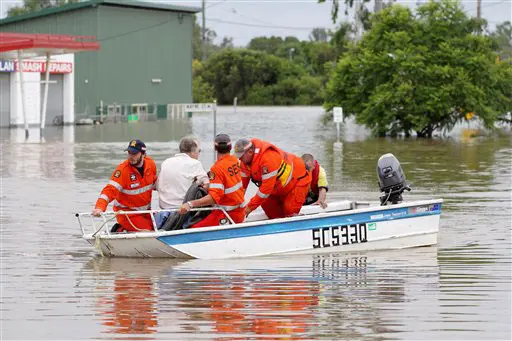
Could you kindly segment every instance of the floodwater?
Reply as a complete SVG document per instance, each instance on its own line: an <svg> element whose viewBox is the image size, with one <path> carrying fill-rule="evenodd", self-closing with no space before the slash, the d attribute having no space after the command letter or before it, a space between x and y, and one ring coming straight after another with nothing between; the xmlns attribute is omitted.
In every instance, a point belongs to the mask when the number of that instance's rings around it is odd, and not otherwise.
<svg viewBox="0 0 512 341"><path fill-rule="evenodd" d="M247 135L268 139L289 152L312 152L326 169L330 183L329 199L378 200L379 194L375 169L378 156L388 152L395 153L414 189L405 195L405 200L444 197L438 246L405 250L314 256L272 257L221 261L146 259L109 259L96 256L93 248L80 238L80 230L73 212L89 212L114 168L125 156L123 150L131 138L143 138L158 165L176 151L180 138L193 132L203 140L201 161L208 168L213 162L211 139L213 135L212 114L198 114L189 119L153 122L107 124L99 126L48 128L42 142L35 130L26 142L23 130L1 130L1 310L0 338L42 340L72 339L97 340L164 340L319 340L449 340L511 340L511 211L512 141L510 136L469 138L465 124L446 137L430 140L372 139L366 130L351 123L342 126L339 144L335 126L320 123L321 108L301 107L296 108L238 108L236 115L231 108L220 108L217 118L217 132L228 132L234 139Z"/></svg>

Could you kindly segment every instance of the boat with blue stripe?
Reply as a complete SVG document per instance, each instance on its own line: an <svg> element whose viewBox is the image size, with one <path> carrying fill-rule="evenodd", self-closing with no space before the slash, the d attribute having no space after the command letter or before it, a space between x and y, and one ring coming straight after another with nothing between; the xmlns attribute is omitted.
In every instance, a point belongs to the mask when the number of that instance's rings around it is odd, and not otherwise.
<svg viewBox="0 0 512 341"><path fill-rule="evenodd" d="M157 229L154 216L157 211L113 212L104 213L100 218L93 217L88 213L77 214L82 231L83 238L96 247L102 255L126 257L161 257L207 259L217 259L251 257L287 254L306 254L340 252L355 252L388 249L398 249L433 245L437 244L443 199L403 202L402 193L410 189L400 164L393 154L388 153L381 156L378 161L377 172L381 192L380 203L374 203L344 200L330 203L324 208L318 205L303 206L299 214L295 216L270 220L260 208L251 213L244 223L236 224L231 220L222 207L204 208L194 208L193 211L220 209L227 216L226 225L210 227L164 231ZM153 231L144 231L133 233L111 233L107 223L113 220L117 214L140 214L149 213L153 218Z"/></svg>
<svg viewBox="0 0 512 341"><path fill-rule="evenodd" d="M156 230L131 233L111 233L108 228L100 228L98 232L98 221L94 225L95 218L86 216L91 214L83 213L78 215L84 239L96 247L99 253L105 256L128 257L155 257L217 259L251 257L281 254L303 254L341 252L356 252L386 249L397 249L432 245L437 244L442 203L442 199L405 202L392 205L382 205L347 200L329 203L328 207L323 209L319 206L304 206L298 216L269 220L261 209L252 213L244 223L201 228L167 231ZM84 221L94 222L87 233ZM136 213L154 213L158 211L144 211ZM120 213L110 212L113 216Z"/></svg>

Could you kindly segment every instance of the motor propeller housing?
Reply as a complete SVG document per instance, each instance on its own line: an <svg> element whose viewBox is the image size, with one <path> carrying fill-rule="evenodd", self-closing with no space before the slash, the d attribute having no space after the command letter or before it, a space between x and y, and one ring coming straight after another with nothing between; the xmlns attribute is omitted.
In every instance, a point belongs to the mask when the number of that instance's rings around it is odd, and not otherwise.
<svg viewBox="0 0 512 341"><path fill-rule="evenodd" d="M409 191L411 190L406 180L406 177L398 160L392 153L388 153L381 156L378 161L377 168L377 174L379 182L380 191L382 192L380 199L381 205L385 205L389 203L394 204L400 203L402 200L402 194L405 190Z"/></svg>

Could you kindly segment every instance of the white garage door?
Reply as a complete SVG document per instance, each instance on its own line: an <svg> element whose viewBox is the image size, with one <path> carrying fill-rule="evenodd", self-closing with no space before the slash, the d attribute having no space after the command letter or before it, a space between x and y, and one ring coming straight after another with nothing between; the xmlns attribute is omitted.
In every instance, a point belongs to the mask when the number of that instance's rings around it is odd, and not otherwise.
<svg viewBox="0 0 512 341"><path fill-rule="evenodd" d="M10 124L10 73L5 73L1 72L0 75L0 127L8 127Z"/></svg>
<svg viewBox="0 0 512 341"><path fill-rule="evenodd" d="M57 83L49 83L48 96L47 108L46 117L46 125L58 125L62 124L63 120L63 79L64 75L60 74L50 74L50 81L56 81ZM42 108L44 96L44 83L41 83L41 108ZM41 73L41 80L45 80L45 75Z"/></svg>

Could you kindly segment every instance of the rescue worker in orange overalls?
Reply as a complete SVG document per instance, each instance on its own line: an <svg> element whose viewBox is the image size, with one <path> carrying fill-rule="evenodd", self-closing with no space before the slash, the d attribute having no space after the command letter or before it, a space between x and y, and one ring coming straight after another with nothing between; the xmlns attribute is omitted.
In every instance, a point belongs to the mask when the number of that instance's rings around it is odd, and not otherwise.
<svg viewBox="0 0 512 341"><path fill-rule="evenodd" d="M200 207L214 205L223 208L235 223L242 223L245 217L244 202L244 197L245 191L243 187L241 172L238 159L230 154L232 146L230 137L226 134L218 134L214 140L214 147L217 154L217 160L210 170L209 175L209 183L208 195L202 198L190 201L182 205L179 210L179 214L185 214L195 207ZM221 210L213 210L206 218L191 226L191 228L195 228L228 224L229 220Z"/></svg>
<svg viewBox="0 0 512 341"><path fill-rule="evenodd" d="M150 210L152 194L157 177L157 170L155 162L151 158L146 155L146 145L140 140L131 140L126 150L128 153L128 158L118 166L113 173L109 182L103 189L91 214L98 217L105 211L109 203L113 201L113 211L131 211ZM150 214L118 214L117 219L118 225L112 230L115 232L122 232L124 231L133 232L141 230L153 230L153 224Z"/></svg>
<svg viewBox="0 0 512 341"><path fill-rule="evenodd" d="M246 139L239 139L235 145L235 154L241 161L242 176L244 189L248 188L249 180L253 181L259 189L255 196L250 200L245 209L246 216L261 205L269 219L288 217L299 213L309 191L311 180L311 175L307 170L302 159L293 154L285 152L268 142L254 138L250 140Z"/></svg>

